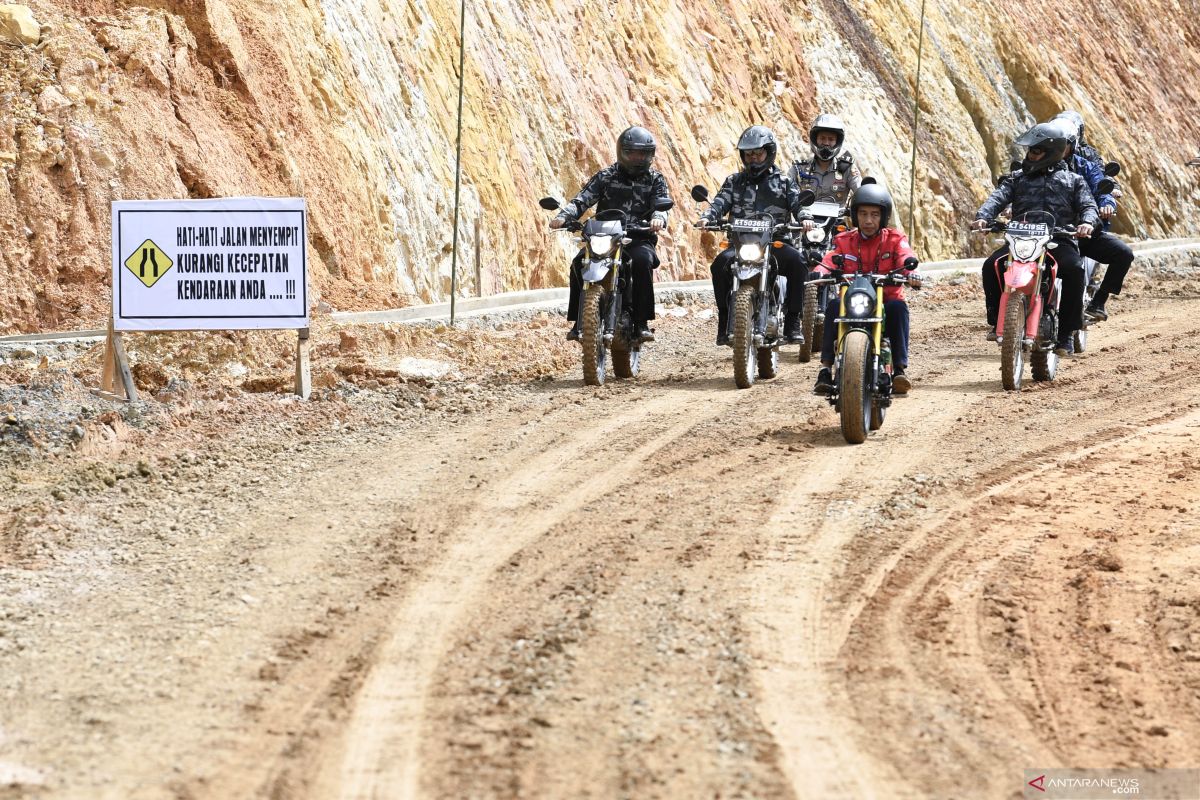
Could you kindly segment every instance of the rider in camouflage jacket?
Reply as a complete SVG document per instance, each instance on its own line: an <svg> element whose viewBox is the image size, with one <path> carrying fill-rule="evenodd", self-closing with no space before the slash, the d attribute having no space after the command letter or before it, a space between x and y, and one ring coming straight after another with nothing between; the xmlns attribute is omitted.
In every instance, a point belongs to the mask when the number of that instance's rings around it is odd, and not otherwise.
<svg viewBox="0 0 1200 800"><path fill-rule="evenodd" d="M744 131L737 145L744 169L729 176L697 224L703 226L718 222L727 215L734 219L754 217L764 212L770 214L777 225L802 214L799 192L795 184L774 165L778 145L772 132L763 126L755 125ZM784 336L788 342L804 341L799 320L803 302L803 284L807 273L801 254L789 243L771 251L780 273L787 278L787 292ZM720 253L713 262L711 268L714 293L718 314L717 345L728 345L727 324L728 313L727 300L732 286L731 265L736 253L731 246Z"/></svg>
<svg viewBox="0 0 1200 800"><path fill-rule="evenodd" d="M587 209L595 205L598 211L623 210L630 225L648 225L655 231L661 230L667 222L667 211L654 209L670 201L667 184L661 172L650 168L657 146L648 129L634 126L622 132L617 141L618 162L602 169L590 178L576 197L564 206L551 223L551 228L560 228L567 224L576 222ZM631 312L641 338L646 342L654 339L647 322L654 318L653 271L660 262L655 250L657 234L630 233L632 242L623 250L631 265L632 279L627 289ZM580 336L579 305L582 288L581 266L584 252L581 248L571 265L567 320L574 323L566 338L577 341Z"/></svg>

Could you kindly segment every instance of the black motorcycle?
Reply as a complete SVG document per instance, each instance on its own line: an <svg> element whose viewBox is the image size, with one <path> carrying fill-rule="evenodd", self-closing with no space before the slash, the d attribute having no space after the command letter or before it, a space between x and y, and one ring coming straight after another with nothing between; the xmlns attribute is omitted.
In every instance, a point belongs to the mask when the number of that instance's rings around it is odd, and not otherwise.
<svg viewBox="0 0 1200 800"><path fill-rule="evenodd" d="M608 352L612 353L613 371L618 379L638 376L643 343L631 315L632 269L623 247L631 242L628 234L647 234L653 231L648 225L631 225L621 210L600 211L585 222L570 222L560 230L583 233L580 238L584 253L581 267L583 287L579 305L584 381L585 385L604 385L607 373ZM538 203L544 210L556 211L562 206L554 197L544 197ZM673 207L673 202L663 201L655 205L655 211L666 211Z"/></svg>
<svg viewBox="0 0 1200 800"><path fill-rule="evenodd" d="M727 330L734 352L735 385L739 388L750 388L757 377L768 379L777 376L779 362L778 349L784 342L782 321L787 289L786 277L780 275L772 252L775 242L781 242L787 233L803 230L801 226L774 223L772 215L764 213L752 218L737 218L708 226L702 229L725 232L728 238L720 247L735 247L735 258L730 266L732 274L731 289L728 298L715 298L715 303L727 303ZM701 203L709 201L709 192L704 186L694 186L691 192L692 198ZM802 204L811 203L815 196L809 189L801 193Z"/></svg>

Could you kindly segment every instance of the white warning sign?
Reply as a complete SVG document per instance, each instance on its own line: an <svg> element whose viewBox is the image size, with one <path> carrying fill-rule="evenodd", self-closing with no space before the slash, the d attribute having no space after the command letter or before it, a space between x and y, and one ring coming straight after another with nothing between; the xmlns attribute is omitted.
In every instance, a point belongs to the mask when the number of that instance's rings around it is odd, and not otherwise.
<svg viewBox="0 0 1200 800"><path fill-rule="evenodd" d="M302 198L233 198L212 200L114 201L112 217L114 326L116 330L290 329L308 327L306 203Z"/></svg>

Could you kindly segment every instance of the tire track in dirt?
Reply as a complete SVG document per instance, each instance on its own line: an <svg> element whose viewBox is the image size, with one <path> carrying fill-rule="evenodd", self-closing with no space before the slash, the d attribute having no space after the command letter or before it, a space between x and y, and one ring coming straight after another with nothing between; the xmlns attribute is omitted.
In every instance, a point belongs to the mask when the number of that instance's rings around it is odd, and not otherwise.
<svg viewBox="0 0 1200 800"><path fill-rule="evenodd" d="M896 771L865 756L842 721L852 701L828 674L854 620L873 588L869 582L859 587L858 598L836 591L837 569L848 569L841 553L862 530L861 505L856 498L856 489L865 490L869 502L872 485L886 485L914 468L900 450L932 447L954 424L962 409L918 388L912 396L894 402L882 429L862 446L845 446L837 427L838 418L831 408L825 411L825 446L803 472L803 481L780 497L767 529L779 532L756 574L750 604L759 659L755 666L756 680L762 688L759 711L783 752L783 766L798 796L875 796L880 786L889 786L886 793L895 796L904 785ZM950 368L940 379L964 381L980 377L981 369L974 365Z"/></svg>
<svg viewBox="0 0 1200 800"><path fill-rule="evenodd" d="M856 716L864 727L878 727L882 719L893 724L893 737L871 736L877 759L904 764L920 779L918 793L953 791L986 783L992 793L1003 792L1023 767L1060 763L1060 752L1034 729L1046 726L1047 697L1057 696L1060 688L1049 684L1033 685L1037 696L1016 697L1003 687L1007 667L996 673L997 662L986 658L979 620L994 617L1017 619L1006 609L1018 604L1010 597L992 597L989 590L1016 566L1027 569L1037 541L1054 534L1056 513L1029 519L1051 496L1052 478L1065 467L1157 434L1187 407L1177 404L1164 415L1157 392L1144 386L1127 398L1116 415L1096 414L1083 419L1061 413L1050 414L1050 420L1067 416L1071 424L1045 425L1052 432L1049 446L994 464L955 505L938 504L941 521L907 535L901 558L888 559L880 586L872 592L867 610L854 623L855 630L839 662L848 669L847 685L890 687L887 692L870 691L874 703L859 703ZM1127 318L1136 327L1106 339L1105 349L1118 353L1165 334L1185 341L1194 335L1166 318ZM1068 394L1086 393L1089 380L1099 380L1097 365L1078 359L1071 366ZM1190 381L1190 370L1181 362L1172 362L1152 383L1170 397L1169 385L1183 389ZM1012 512L993 505L1011 495ZM894 728L904 710L906 737ZM864 711L876 707L889 709L886 715L875 716ZM1027 642L1015 646L1032 657L1032 646ZM912 744L931 740L934 747L913 748ZM919 705L907 703L904 697L921 698Z"/></svg>
<svg viewBox="0 0 1200 800"><path fill-rule="evenodd" d="M487 593L500 601L479 611L457 639L441 678L424 760L432 771L423 788L428 796L669 797L787 793L773 742L756 718L736 583L761 548L760 529L771 509L764 500L780 489L799 458L795 432L759 424L777 422L779 407L794 403L798 381L780 379L741 393L733 390L727 360L705 363L682 389L668 380L657 387L678 397L677 413L694 421L685 436L645 458L637 481L621 484L562 521L552 533L554 543L534 542L520 554L520 565L494 577Z"/></svg>
<svg viewBox="0 0 1200 800"><path fill-rule="evenodd" d="M928 540L945 543L945 549L926 572L933 576L956 566L955 540L946 536L941 521L910 533L887 553L858 550L880 562L856 564L855 539L863 534L861 514L870 512L872 492L848 514L838 514L837 502L845 500L845 492L821 491L821 487L862 484L864 474L876 485L901 477L903 471L937 470L947 448L940 443L972 409L995 403L990 395L979 396L965 407L937 402L926 392L897 403L883 430L906 424L896 419L899 408L910 421L903 432L908 453L891 452L879 436L872 451L855 448L846 459L825 461L814 480L787 496L772 522L809 532L779 538L769 563L776 565L762 585L771 589L758 609L761 652L780 654L779 663L760 662L758 677L763 687L762 712L785 755L785 765L797 794L825 796L923 796L927 790L910 784L897 769L905 760L868 757L862 746L863 732L852 720L861 705L841 652L853 630L868 642L912 619L909 608L890 609L890 615L870 615L870 625L861 618L886 582L891 581L898 564L926 563ZM985 474L983 498L1001 490L994 483L999 477L1005 489L1044 469L1043 457L1063 454L1060 445L1018 458ZM960 359L960 365L937 370L940 385L952 380L976 383L996 366L982 359ZM1120 351L1140 340L1140 335L1118 334L1103 346ZM964 513L980 501L970 493L966 499L940 513L945 518ZM1087 368L1078 358L1059 374L1080 383ZM896 685L912 684L903 650L893 660L908 680L897 680ZM984 564L999 564L1019 544L1012 543ZM899 641L920 641L920 632L908 627ZM1127 425L1101 433L1104 440L1128 431ZM944 737L950 749L970 739ZM1149 328L1169 327L1160 320L1151 320ZM1184 376L1177 370L1167 376L1172 383ZM841 581L836 573L840 561L845 566ZM940 355L938 361L957 359L957 355ZM971 762L985 760L976 749ZM1192 334L1175 330L1171 332L1184 339ZM1037 389L1050 392L1061 387L1045 386ZM964 350L979 349L968 342ZM897 696L885 698L895 705Z"/></svg>
<svg viewBox="0 0 1200 800"><path fill-rule="evenodd" d="M1043 544L1067 535L1053 514L1042 522L1027 519L1028 511L1043 502L1044 487L1054 486L1056 473L1077 470L1078 465L1130 449L1182 427L1195 428L1200 417L1192 414L1064 455L1051 464L1035 465L947 510L947 515L971 522L929 527L914 536L902 562L889 564L886 585L872 597L870 608L856 622L856 636L843 655L870 694L878 698L878 684L890 687L891 715L896 713L898 689L922 699L925 715L914 709L910 723L932 730L939 755L934 764L911 747L893 743L892 763L912 763L922 779L920 794L986 786L988 794L1002 794L1024 767L1078 766L1062 719L1078 711L1064 700L1064 675L1049 677L1039 663L1038 650L1046 647L1029 632L1027 617L1054 604L1040 574L1035 586L1024 585ZM1057 494L1074 490L1085 496L1094 488L1086 480L1058 487ZM1047 627L1045 641L1057 640L1055 625ZM878 723L880 719L859 714L860 722ZM977 524L980 515L993 519L992 526ZM1030 486L1039 486L1036 498L1029 498ZM1122 729L1111 720L1105 731ZM1094 766L1114 766L1112 760Z"/></svg>
<svg viewBox="0 0 1200 800"><path fill-rule="evenodd" d="M420 767L418 755L429 685L447 646L447 637L475 601L489 577L517 551L546 532L566 516L620 482L653 453L672 443L694 426L696 420L680 413L676 396L664 395L624 408L600 425L585 419L565 440L552 443L541 455L512 466L513 474L487 492L448 545L446 558L427 573L396 613L397 623L358 699L345 736L342 762L335 777L327 772L318 784L318 794L351 798L417 796ZM641 446L625 452L621 429L652 425L655 430Z"/></svg>

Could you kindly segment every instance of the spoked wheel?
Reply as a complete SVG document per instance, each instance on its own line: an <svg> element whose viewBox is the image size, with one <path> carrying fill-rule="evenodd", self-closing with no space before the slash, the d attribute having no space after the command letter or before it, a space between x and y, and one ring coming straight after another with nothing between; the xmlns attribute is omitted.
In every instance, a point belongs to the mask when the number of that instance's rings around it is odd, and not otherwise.
<svg viewBox="0 0 1200 800"><path fill-rule="evenodd" d="M1059 357L1054 350L1045 351L1036 348L1030 356L1032 378L1036 381L1053 381L1056 375Z"/></svg>
<svg viewBox="0 0 1200 800"><path fill-rule="evenodd" d="M635 378L639 374L640 362L640 347L629 350L619 349L615 346L612 351L613 371L617 378Z"/></svg>
<svg viewBox="0 0 1200 800"><path fill-rule="evenodd" d="M804 337L804 343L799 346L799 362L806 363L810 361L814 346L817 340L816 323L818 308L818 287L814 285L806 285L804 291L803 308L801 322L801 330Z"/></svg>
<svg viewBox="0 0 1200 800"><path fill-rule="evenodd" d="M778 373L779 357L778 348L774 347L757 348L757 369L759 378L768 379L776 377Z"/></svg>
<svg viewBox="0 0 1200 800"><path fill-rule="evenodd" d="M750 388L754 384L757 368L757 349L753 343L753 318L755 295L755 287L749 283L739 287L734 299L734 326L733 343L735 382L738 388Z"/></svg>
<svg viewBox="0 0 1200 800"><path fill-rule="evenodd" d="M601 304L603 289L598 285L593 284L585 287L582 312L582 340L584 385L603 385L606 379L607 353L603 339L603 330L601 318Z"/></svg>
<svg viewBox="0 0 1200 800"><path fill-rule="evenodd" d="M1024 294L1013 293L1009 295L1005 314L1001 355L1001 364L1002 382L1004 389L1019 391L1022 383L1024 364L1023 336L1026 313L1026 298Z"/></svg>
<svg viewBox="0 0 1200 800"><path fill-rule="evenodd" d="M846 441L852 444L864 443L871 425L873 413L873 389L870 377L870 339L865 331L855 330L846 334L844 341L842 368L839 375L840 393L841 430Z"/></svg>

